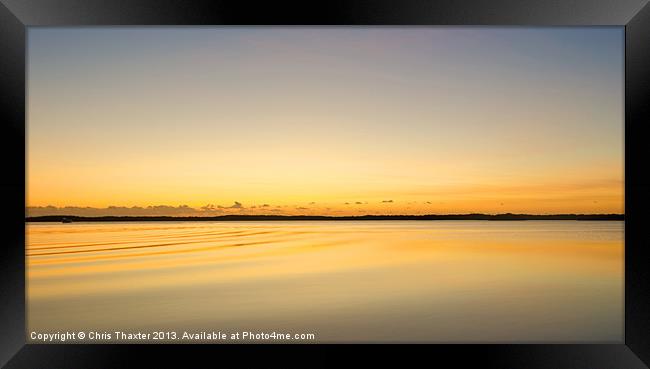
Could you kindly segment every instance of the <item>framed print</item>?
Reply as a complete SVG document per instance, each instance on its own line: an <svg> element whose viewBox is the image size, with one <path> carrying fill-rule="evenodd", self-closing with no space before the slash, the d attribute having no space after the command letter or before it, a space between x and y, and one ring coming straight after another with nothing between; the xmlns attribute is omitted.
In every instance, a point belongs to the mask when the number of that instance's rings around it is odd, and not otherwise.
<svg viewBox="0 0 650 369"><path fill-rule="evenodd" d="M8 368L178 366L195 361L235 359L247 366L284 364L298 352L309 359L289 365L337 364L342 351L359 363L375 360L397 364L426 357L455 362L460 366L551 368L646 368L650 360L648 333L650 328L645 227L650 182L646 171L650 8L645 1L551 2L333 2L318 4L157 1L2 1L1 20L4 189L5 194L0 363Z"/></svg>

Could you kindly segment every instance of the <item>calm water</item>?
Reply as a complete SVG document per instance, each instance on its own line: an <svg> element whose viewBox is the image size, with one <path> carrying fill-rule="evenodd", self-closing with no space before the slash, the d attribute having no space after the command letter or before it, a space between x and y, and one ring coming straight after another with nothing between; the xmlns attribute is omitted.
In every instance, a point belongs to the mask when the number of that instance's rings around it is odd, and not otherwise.
<svg viewBox="0 0 650 369"><path fill-rule="evenodd" d="M109 332L166 331L190 331L315 333L315 342L388 342L623 341L623 222L545 221L494 222L486 221L382 221L268 222L209 222L57 223L27 224L28 332L87 331Z"/></svg>

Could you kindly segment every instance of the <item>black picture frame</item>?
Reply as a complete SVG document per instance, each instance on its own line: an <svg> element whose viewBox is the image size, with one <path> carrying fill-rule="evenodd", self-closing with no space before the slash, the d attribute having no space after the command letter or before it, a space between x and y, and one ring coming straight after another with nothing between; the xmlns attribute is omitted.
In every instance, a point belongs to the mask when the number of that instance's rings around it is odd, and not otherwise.
<svg viewBox="0 0 650 369"><path fill-rule="evenodd" d="M405 0L283 2L148 0L0 0L0 107L2 168L0 172L0 183L3 202L1 229L4 242L0 249L0 364L7 368L100 368L172 366L189 367L192 360L205 360L206 365L225 364L224 359L234 359L243 366L252 366L251 360L262 360L256 366L275 364L309 366L320 364L339 365L343 361L367 365L369 361L406 366L414 358L434 365L449 360L459 366L511 368L646 368L650 363L650 273L646 267L648 263L645 232L650 202L650 178L645 160L650 152L648 141L650 101L650 7L647 0L600 0L542 1L520 0L443 1ZM237 25L489 25L512 26L562 26L619 25L625 28L625 340L619 344L499 344L477 345L137 345L50 345L26 344L25 319L25 140L26 98L25 94L26 28L34 26L122 25ZM297 348L303 356L299 361L294 354ZM333 354L346 351L346 359Z"/></svg>

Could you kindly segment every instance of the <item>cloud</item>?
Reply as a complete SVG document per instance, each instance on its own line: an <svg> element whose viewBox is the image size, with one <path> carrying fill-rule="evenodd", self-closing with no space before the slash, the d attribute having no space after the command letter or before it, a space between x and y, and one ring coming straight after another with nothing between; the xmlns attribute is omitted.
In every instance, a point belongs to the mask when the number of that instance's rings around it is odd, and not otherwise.
<svg viewBox="0 0 650 369"><path fill-rule="evenodd" d="M354 203L358 205L360 204L364 204L363 203L358 201Z"/></svg>
<svg viewBox="0 0 650 369"><path fill-rule="evenodd" d="M233 205L228 207L218 206L218 208L225 209L244 209L245 207L239 202L235 201Z"/></svg>
<svg viewBox="0 0 650 369"><path fill-rule="evenodd" d="M234 202L234 204L227 207L210 204L195 208L189 206L184 204L177 206L164 205L134 206L131 207L110 205L103 208L73 206L57 207L52 205L31 207L26 207L26 216L32 217L43 216L61 216L65 215L72 216L98 217L103 216L212 216L220 214L226 214L230 211L242 211L246 209L241 202Z"/></svg>
<svg viewBox="0 0 650 369"><path fill-rule="evenodd" d="M68 206L62 207L57 207L49 205L42 207L27 207L26 211L28 216L68 215L73 216L86 216L90 217L103 216L195 216L206 215L206 213L221 212L221 210L212 209L209 204L205 206L197 209L184 205L175 206L163 205L152 205L144 207L136 206L131 207L111 205L103 208Z"/></svg>
<svg viewBox="0 0 650 369"><path fill-rule="evenodd" d="M383 200L382 203L392 203L393 202L392 198L391 200Z"/></svg>
<svg viewBox="0 0 650 369"><path fill-rule="evenodd" d="M309 208L303 207L297 207L294 209L299 210L309 210Z"/></svg>
<svg viewBox="0 0 650 369"><path fill-rule="evenodd" d="M263 205L260 206L262 207L268 207L271 205L267 204L263 204Z"/></svg>
<svg viewBox="0 0 650 369"><path fill-rule="evenodd" d="M315 202L311 202L308 204L312 205L317 204Z"/></svg>
<svg viewBox="0 0 650 369"><path fill-rule="evenodd" d="M347 202L346 201L345 205L349 205L351 203Z"/></svg>

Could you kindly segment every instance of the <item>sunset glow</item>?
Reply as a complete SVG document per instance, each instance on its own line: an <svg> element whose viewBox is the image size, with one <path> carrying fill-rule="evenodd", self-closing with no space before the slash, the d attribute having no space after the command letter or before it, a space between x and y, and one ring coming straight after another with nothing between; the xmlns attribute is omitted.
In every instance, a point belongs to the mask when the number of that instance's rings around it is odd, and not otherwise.
<svg viewBox="0 0 650 369"><path fill-rule="evenodd" d="M27 214L131 215L307 214L320 215L491 213L624 213L623 184L623 28L448 28L412 27L298 28L37 28L28 29Z"/></svg>

